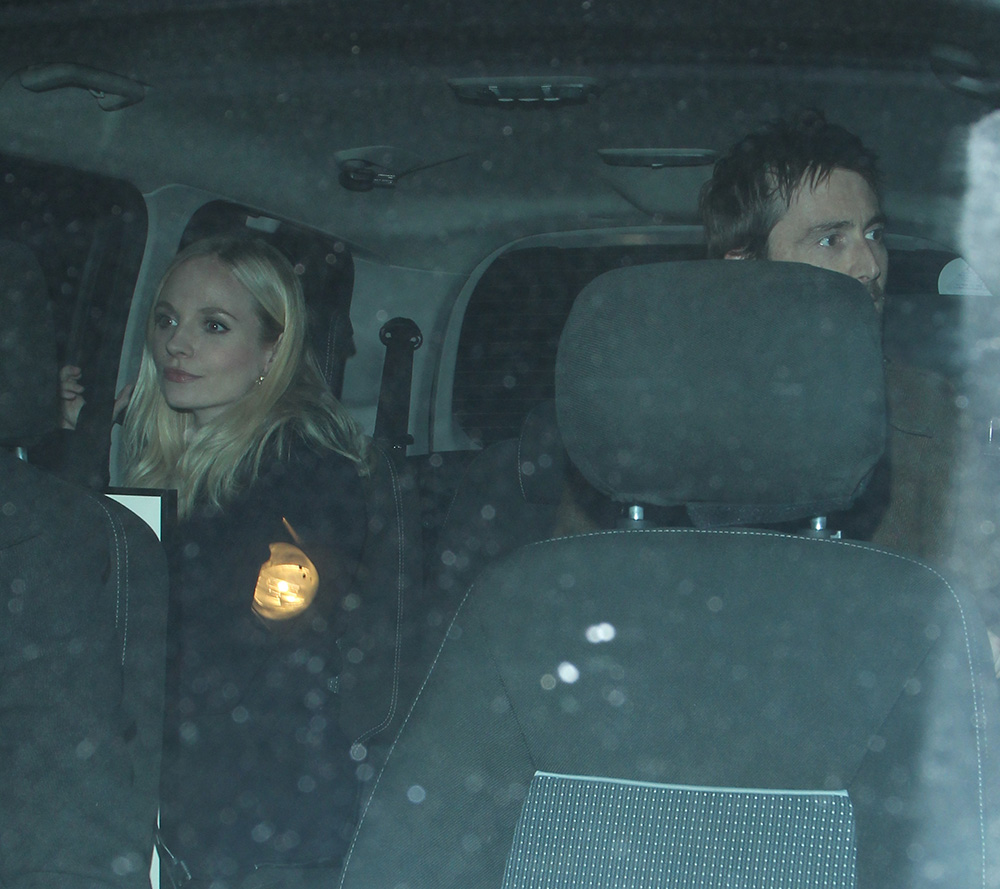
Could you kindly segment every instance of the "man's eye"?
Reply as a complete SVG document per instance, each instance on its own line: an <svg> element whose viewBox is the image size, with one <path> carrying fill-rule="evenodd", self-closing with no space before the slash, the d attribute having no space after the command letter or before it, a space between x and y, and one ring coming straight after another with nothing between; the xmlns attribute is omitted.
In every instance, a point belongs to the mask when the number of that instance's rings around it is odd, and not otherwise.
<svg viewBox="0 0 1000 889"><path fill-rule="evenodd" d="M876 242L882 242L884 235L884 228L876 228L866 232L865 236L868 240Z"/></svg>
<svg viewBox="0 0 1000 889"><path fill-rule="evenodd" d="M818 242L819 246L824 247L834 247L839 243L840 237L838 234L833 234L822 237Z"/></svg>

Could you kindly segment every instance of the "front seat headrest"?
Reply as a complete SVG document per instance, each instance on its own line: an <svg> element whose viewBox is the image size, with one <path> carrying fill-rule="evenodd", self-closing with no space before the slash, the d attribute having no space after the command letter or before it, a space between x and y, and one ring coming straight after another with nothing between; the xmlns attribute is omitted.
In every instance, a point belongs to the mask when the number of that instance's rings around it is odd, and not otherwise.
<svg viewBox="0 0 1000 889"><path fill-rule="evenodd" d="M45 281L36 257L27 247L14 242L0 241L0 316L3 320L0 330L0 446L11 448L31 445L57 427L59 414L58 372L54 329Z"/></svg>
<svg viewBox="0 0 1000 889"><path fill-rule="evenodd" d="M714 261L662 263L619 269L597 277L578 296L561 337L556 364L556 404L559 427L570 457L591 484L620 503L668 506L684 504L694 516L718 514L718 524L783 521L845 509L864 486L885 445L885 403L880 321L865 287L848 276L803 265L776 261Z"/></svg>

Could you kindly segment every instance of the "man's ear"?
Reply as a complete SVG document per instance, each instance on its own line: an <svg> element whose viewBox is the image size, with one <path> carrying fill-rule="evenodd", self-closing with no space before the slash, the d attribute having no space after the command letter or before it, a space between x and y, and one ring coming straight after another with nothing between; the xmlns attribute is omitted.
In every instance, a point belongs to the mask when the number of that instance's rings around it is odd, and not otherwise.
<svg viewBox="0 0 1000 889"><path fill-rule="evenodd" d="M745 247L740 249L735 249L727 251L724 257L727 260L744 260L748 258L748 253Z"/></svg>

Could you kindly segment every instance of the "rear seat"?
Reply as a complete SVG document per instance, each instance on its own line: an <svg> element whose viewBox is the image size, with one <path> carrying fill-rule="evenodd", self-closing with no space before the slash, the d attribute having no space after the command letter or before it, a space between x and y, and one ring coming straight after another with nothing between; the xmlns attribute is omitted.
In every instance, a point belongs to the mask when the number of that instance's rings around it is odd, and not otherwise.
<svg viewBox="0 0 1000 889"><path fill-rule="evenodd" d="M576 471L568 457L557 427L554 401L547 400L536 405L524 419L519 438L500 441L483 450L467 468L452 499L430 562L429 585L429 606L437 615L436 625L451 617L470 582L493 560L525 544L587 530L613 527L621 509L592 488Z"/></svg>
<svg viewBox="0 0 1000 889"><path fill-rule="evenodd" d="M340 676L341 721L352 742L352 756L358 763L362 780L370 777L379 758L379 741L392 738L402 716L415 696L417 684L426 668L420 657L423 604L422 557L417 486L412 471L385 448L376 443L374 465L364 482L368 528L354 593L349 604L350 614L349 629L340 642L343 664Z"/></svg>
<svg viewBox="0 0 1000 889"><path fill-rule="evenodd" d="M349 612L346 630L339 642L342 665L339 681L341 727L351 740L351 750L362 784L373 775L384 753L382 742L391 740L416 693L417 684L427 668L421 657L421 629L423 618L423 553L418 486L414 469L389 448L375 441L370 473L363 481L366 498L367 532L355 586L346 604ZM343 300L323 299L323 294L308 293L311 343L327 381L336 393L342 375L350 327Z"/></svg>
<svg viewBox="0 0 1000 889"><path fill-rule="evenodd" d="M562 493L569 477L568 459L556 426L554 401L545 401L535 407L525 418L519 438L500 441L483 450L468 466L452 499L437 544L431 582L442 601L451 601L462 594L469 581L491 560L525 543L549 537L555 532Z"/></svg>

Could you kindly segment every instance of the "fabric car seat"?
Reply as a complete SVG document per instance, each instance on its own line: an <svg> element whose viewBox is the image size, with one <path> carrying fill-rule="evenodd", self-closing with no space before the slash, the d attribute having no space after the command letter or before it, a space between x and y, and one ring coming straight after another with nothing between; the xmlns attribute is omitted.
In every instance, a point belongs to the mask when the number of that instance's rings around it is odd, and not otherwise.
<svg viewBox="0 0 1000 889"><path fill-rule="evenodd" d="M367 804L343 867L342 887L672 887L775 886L984 887L999 879L998 695L985 628L969 598L930 566L865 543L738 528L611 530L534 543L492 563L470 586ZM879 322L865 289L847 276L785 263L699 262L625 268L599 277L579 295L560 341L556 372L556 413L568 454L590 483L621 503L690 504L728 520L785 521L840 509L859 493L884 447L884 388Z"/></svg>
<svg viewBox="0 0 1000 889"><path fill-rule="evenodd" d="M346 603L348 614L347 629L339 641L342 666L338 682L341 727L351 740L351 749L363 787L373 775L380 761L380 742L389 743L415 696L428 662L420 657L423 598L423 556L418 489L413 469L380 443L374 441L369 472L362 480L365 493L367 530L354 588ZM339 392L344 364L353 345L350 319L343 310L344 299L323 299L321 293L309 294L309 340L330 388Z"/></svg>
<svg viewBox="0 0 1000 889"><path fill-rule="evenodd" d="M381 445L375 442L371 470L363 480L366 497L367 532L353 593L350 598L348 629L340 641L342 664L339 682L342 726L351 741L351 752L363 785L369 783L382 759L380 752L387 747L412 703L429 662L423 652L425 645L422 635L424 605L418 492L413 472Z"/></svg>
<svg viewBox="0 0 1000 889"><path fill-rule="evenodd" d="M26 450L55 428L59 414L54 335L43 290L36 279L37 263L24 246L4 242L0 247L0 313L5 318L0 340L0 611L0 877L4 887L148 886L157 809L163 712L167 575L165 555L151 530L130 511L108 499L61 480L14 456L13 449Z"/></svg>
<svg viewBox="0 0 1000 889"><path fill-rule="evenodd" d="M559 530L560 507L569 489L578 483L558 431L554 401L546 400L533 407L525 417L518 438L499 441L480 452L465 469L449 505L437 539L429 571L429 596L446 627L471 580L490 562L522 545L554 536Z"/></svg>

